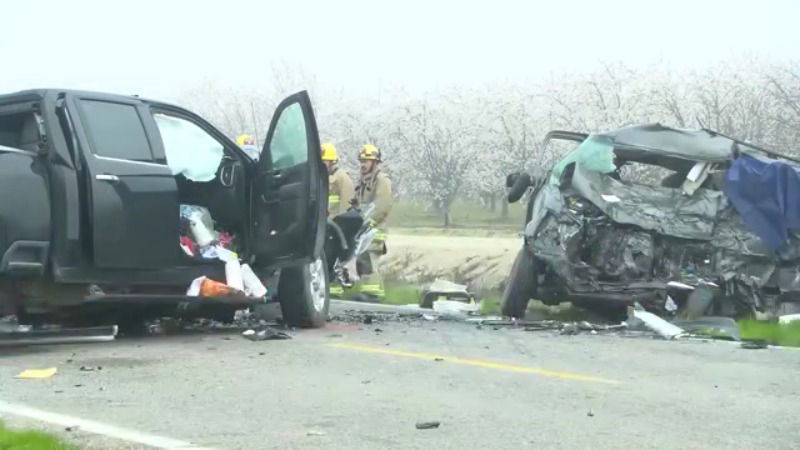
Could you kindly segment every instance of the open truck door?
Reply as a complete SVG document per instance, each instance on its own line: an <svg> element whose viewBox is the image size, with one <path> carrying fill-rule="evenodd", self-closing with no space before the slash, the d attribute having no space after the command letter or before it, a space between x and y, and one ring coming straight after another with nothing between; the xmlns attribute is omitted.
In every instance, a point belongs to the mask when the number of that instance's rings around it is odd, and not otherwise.
<svg viewBox="0 0 800 450"><path fill-rule="evenodd" d="M321 256L325 235L327 203L327 174L321 161L318 131L310 99L305 90L283 99L274 113L259 161L253 188L254 251L257 264L275 266L293 266L318 260Z"/></svg>

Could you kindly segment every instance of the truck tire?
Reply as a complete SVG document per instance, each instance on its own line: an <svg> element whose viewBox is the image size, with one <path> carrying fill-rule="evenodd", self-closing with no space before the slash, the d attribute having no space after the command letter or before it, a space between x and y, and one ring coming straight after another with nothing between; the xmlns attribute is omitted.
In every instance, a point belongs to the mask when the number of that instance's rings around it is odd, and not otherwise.
<svg viewBox="0 0 800 450"><path fill-rule="evenodd" d="M306 328L316 328L323 327L327 321L329 308L329 283L324 253L313 262L295 267L289 267L282 270L278 284L278 296L284 321L289 325Z"/></svg>
<svg viewBox="0 0 800 450"><path fill-rule="evenodd" d="M524 318L529 301L535 292L537 280L535 270L535 262L533 257L527 249L523 246L516 258L512 267L510 276L502 297L502 306L501 310L503 315L518 318Z"/></svg>

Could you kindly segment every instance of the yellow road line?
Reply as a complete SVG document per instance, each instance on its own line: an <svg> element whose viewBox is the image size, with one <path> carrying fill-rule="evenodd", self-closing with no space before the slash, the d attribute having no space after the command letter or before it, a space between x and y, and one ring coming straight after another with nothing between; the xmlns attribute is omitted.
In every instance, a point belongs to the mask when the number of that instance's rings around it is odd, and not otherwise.
<svg viewBox="0 0 800 450"><path fill-rule="evenodd" d="M619 384L618 381L591 376L578 374L567 372L555 371L538 368L519 366L497 362L450 357L431 353L396 350L355 344L337 343L328 345L332 347L364 352L406 357L427 360L439 360L457 364L487 368L504 371L537 375L547 377L566 379L578 381L592 382L610 384Z"/></svg>

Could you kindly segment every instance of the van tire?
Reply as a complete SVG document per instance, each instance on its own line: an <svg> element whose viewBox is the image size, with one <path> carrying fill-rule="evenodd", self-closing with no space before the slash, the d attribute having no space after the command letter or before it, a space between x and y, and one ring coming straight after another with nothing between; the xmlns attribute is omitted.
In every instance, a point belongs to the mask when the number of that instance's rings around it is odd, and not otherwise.
<svg viewBox="0 0 800 450"><path fill-rule="evenodd" d="M282 269L278 285L278 297L281 307L284 322L292 326L307 328L316 328L323 327L327 321L330 303L328 274L326 269L325 256L323 252L314 262Z"/></svg>
<svg viewBox="0 0 800 450"><path fill-rule="evenodd" d="M516 318L524 318L529 301L535 293L537 280L535 270L535 262L533 257L525 246L520 250L513 264L508 282L505 287L503 294L501 311L503 315Z"/></svg>

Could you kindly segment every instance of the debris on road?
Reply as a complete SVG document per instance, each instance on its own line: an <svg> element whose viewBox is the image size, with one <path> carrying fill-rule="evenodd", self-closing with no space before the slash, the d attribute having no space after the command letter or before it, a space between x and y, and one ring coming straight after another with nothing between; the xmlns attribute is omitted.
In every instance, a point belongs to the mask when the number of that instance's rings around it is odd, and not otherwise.
<svg viewBox="0 0 800 450"><path fill-rule="evenodd" d="M420 422L416 423L416 429L424 430L425 429L434 429L439 427L441 422L437 421L431 421L429 422Z"/></svg>
<svg viewBox="0 0 800 450"><path fill-rule="evenodd" d="M766 341L762 340L750 340L742 342L741 347L741 348L746 349L764 349L768 348L768 345Z"/></svg>
<svg viewBox="0 0 800 450"><path fill-rule="evenodd" d="M43 379L50 378L57 373L57 368L51 367L52 368L40 369L29 369L22 372L14 378L21 379Z"/></svg>
<svg viewBox="0 0 800 450"><path fill-rule="evenodd" d="M686 334L685 330L663 319L652 313L648 312L643 309L634 308L631 309L632 316L640 321L649 329L656 332L665 339L673 339Z"/></svg>
<svg viewBox="0 0 800 450"><path fill-rule="evenodd" d="M81 366L79 370L83 372L87 372L100 371L102 370L102 366L98 366L94 367L95 366Z"/></svg>
<svg viewBox="0 0 800 450"><path fill-rule="evenodd" d="M404 306L395 306L393 311L349 310L331 319L355 324L363 323L367 317L373 323L379 322L420 323L443 320L452 320L475 326L478 331L490 327L494 330L506 328L522 330L528 332L552 332L558 335L570 336L582 334L595 335L613 335L623 337L658 337L668 339L719 339L737 341L742 340L742 333L737 322L731 318L719 316L702 316L694 319L676 318L669 321L645 310L640 304L634 302L634 306L629 308L628 317L623 322L597 323L575 317L571 320L553 319L530 320L510 318L498 316L472 316L465 314L442 314L436 311L421 313L409 310ZM589 320L598 320L597 316Z"/></svg>
<svg viewBox="0 0 800 450"><path fill-rule="evenodd" d="M101 342L106 342L114 340L118 333L117 325L111 326L84 328L66 328L56 327L37 329L23 325L17 325L11 326L9 321L4 321L5 326L0 331L0 347L6 346L38 345Z"/></svg>
<svg viewBox="0 0 800 450"><path fill-rule="evenodd" d="M410 311L406 312L404 307L396 307L394 311L379 311L350 309L346 310L339 314L332 315L329 320L331 321L348 323L353 324L371 324L383 322L409 322L416 321L422 316L422 312Z"/></svg>
<svg viewBox="0 0 800 450"><path fill-rule="evenodd" d="M442 315L453 316L462 316L470 314L474 314L478 312L480 308L480 305L475 303L466 303L458 301L448 300L435 300L432 305L432 309Z"/></svg>
<svg viewBox="0 0 800 450"><path fill-rule="evenodd" d="M562 334L578 334L582 331L587 331L591 334L599 334L599 332L618 332L627 330L629 326L625 322L618 324L595 324L587 321L573 322L557 320L523 320L491 318L470 318L465 321L477 324L477 327L488 326L492 326L496 329L503 327L521 328L525 331L535 332L538 331L556 331Z"/></svg>
<svg viewBox="0 0 800 450"><path fill-rule="evenodd" d="M779 323L782 324L786 324L791 323L795 321L800 321L800 314L788 314L790 315L785 315L779 316Z"/></svg>
<svg viewBox="0 0 800 450"><path fill-rule="evenodd" d="M470 304L475 304L474 296L468 292L466 285L457 284L449 281L438 278L423 288L422 295L419 306L423 308L434 308L435 301L449 301Z"/></svg>
<svg viewBox="0 0 800 450"><path fill-rule="evenodd" d="M737 341L741 340L741 335L738 324L732 318L726 317L702 317L692 320L673 320L673 324L683 329L689 334L697 336L706 336L721 339L729 339Z"/></svg>
<svg viewBox="0 0 800 450"><path fill-rule="evenodd" d="M249 340L254 341L277 340L286 340L291 339L291 336L284 332L275 329L270 327L266 327L257 331L253 329L249 329L243 332L242 336Z"/></svg>

